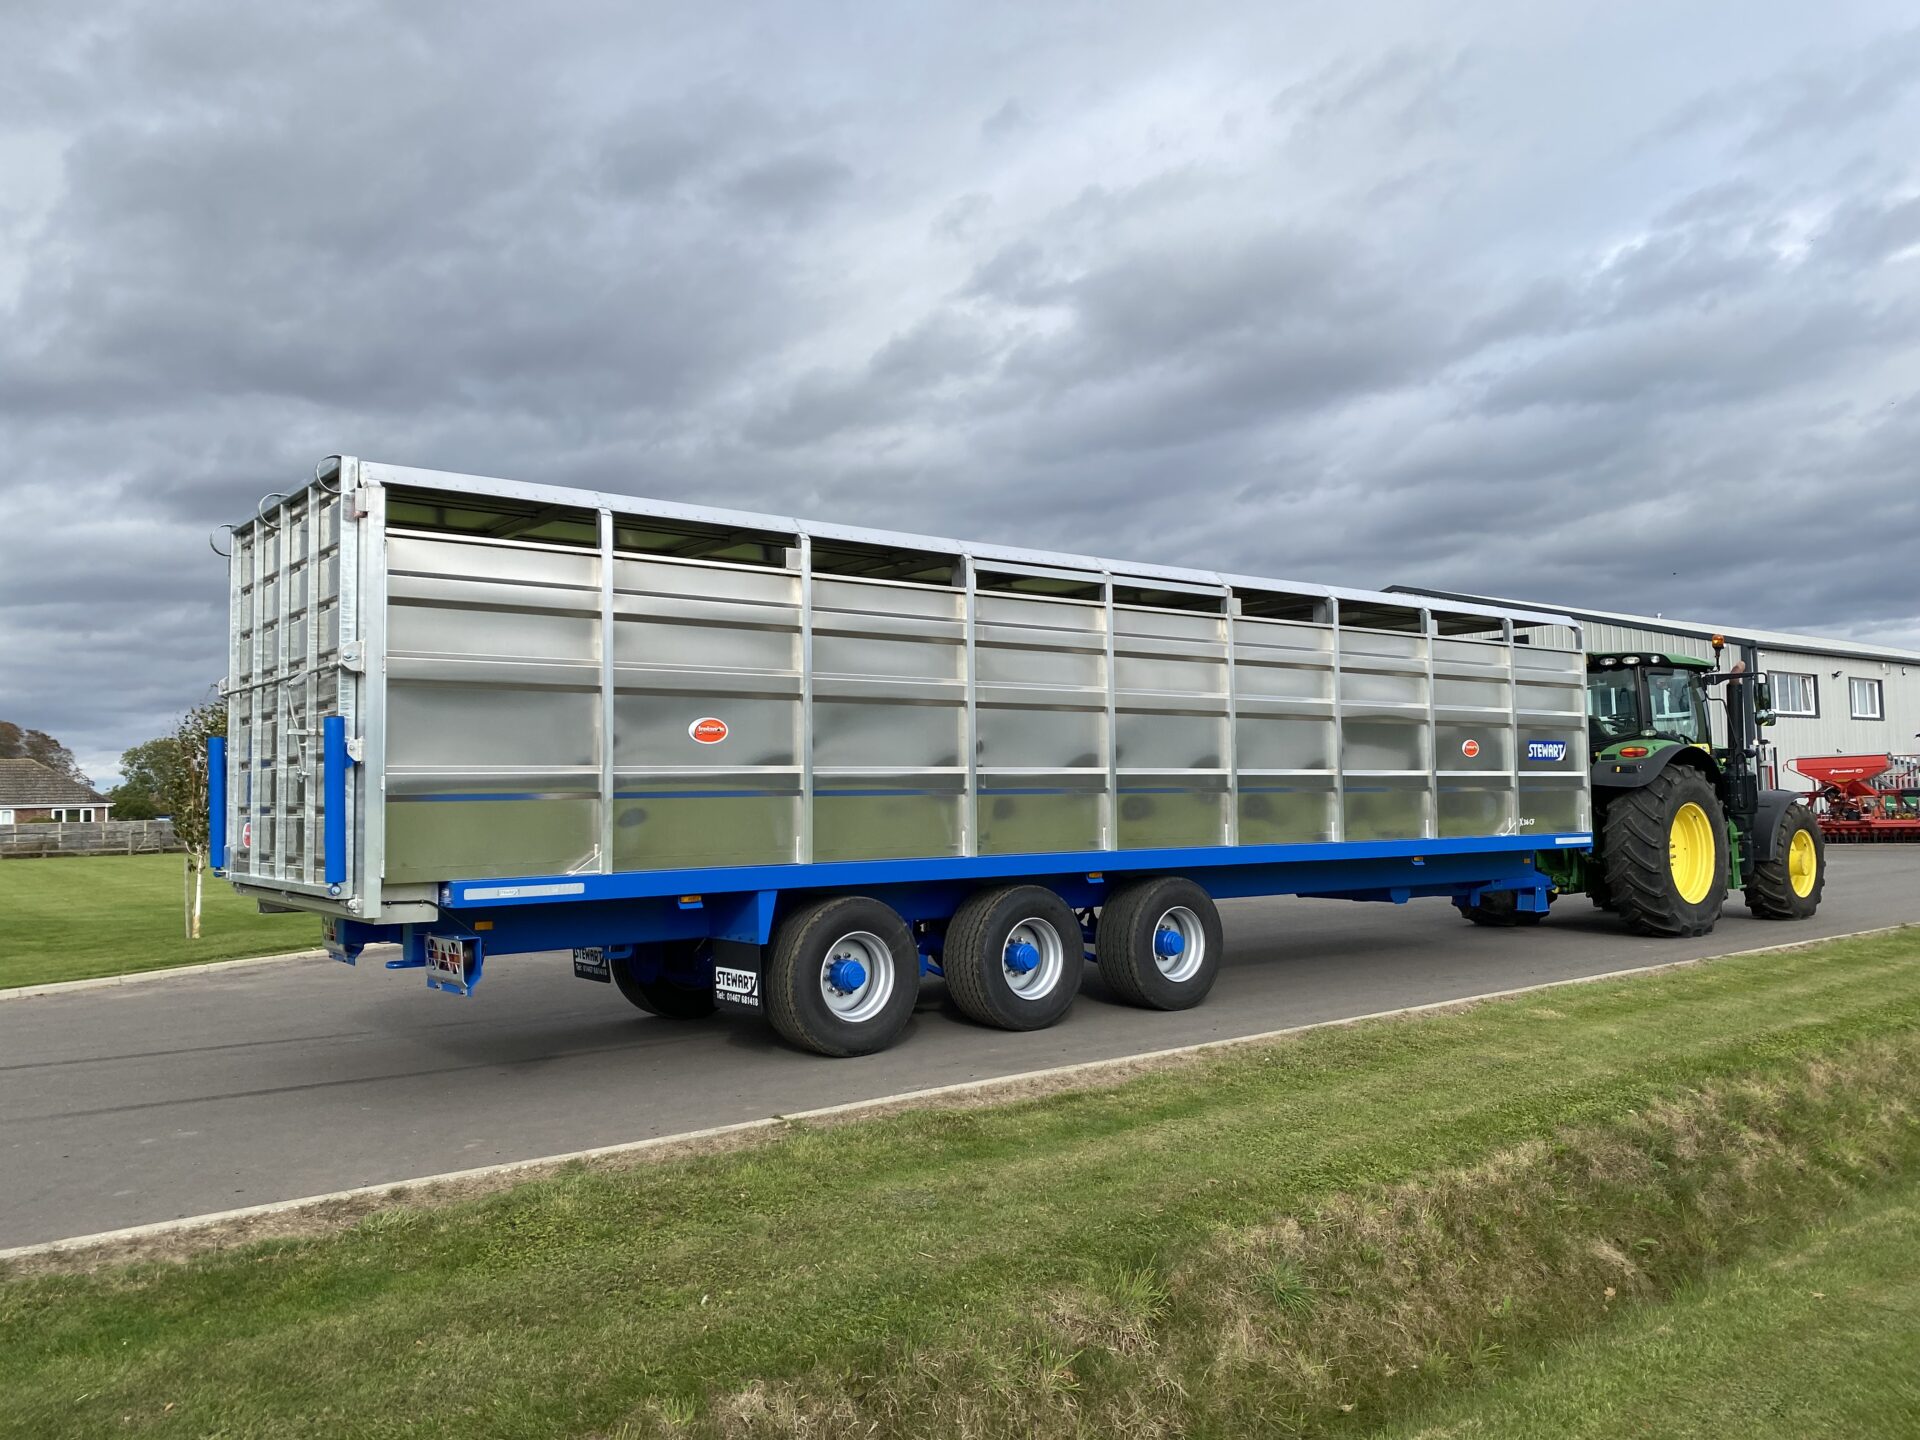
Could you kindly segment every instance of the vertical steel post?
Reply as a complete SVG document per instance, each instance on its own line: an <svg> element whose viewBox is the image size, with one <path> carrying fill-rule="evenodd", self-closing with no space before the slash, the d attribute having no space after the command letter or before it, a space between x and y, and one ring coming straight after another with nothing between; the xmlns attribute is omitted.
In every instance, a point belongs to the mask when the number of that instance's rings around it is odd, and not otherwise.
<svg viewBox="0 0 1920 1440"><path fill-rule="evenodd" d="M305 520L307 552L303 573L304 594L303 625L305 635L303 724L307 732L302 743L301 787L303 804L302 880L311 883L317 878L316 781L314 719L319 710L319 587L323 564L324 535L327 492L317 477L305 492Z"/></svg>
<svg viewBox="0 0 1920 1440"><path fill-rule="evenodd" d="M357 887L361 914L370 919L379 913L385 867L388 590L387 490L381 483L360 484L360 462L343 459L343 492L349 473L364 500L358 559L361 574L360 611L363 638L360 730L363 746L360 786L350 788L350 820L358 843ZM343 589L346 565L342 561Z"/></svg>
<svg viewBox="0 0 1920 1440"><path fill-rule="evenodd" d="M1514 622L1509 617L1501 622L1505 645L1504 658L1506 673L1505 683L1507 700L1510 793L1508 833L1518 833L1521 817L1521 751L1523 742L1520 734L1517 700L1519 678L1516 660L1517 637Z"/></svg>
<svg viewBox="0 0 1920 1440"><path fill-rule="evenodd" d="M1227 781L1225 835L1226 845L1233 846L1239 845L1239 783L1237 745L1237 690L1235 633L1239 603L1229 587L1223 601L1225 646L1226 686L1226 737L1224 753Z"/></svg>
<svg viewBox="0 0 1920 1440"><path fill-rule="evenodd" d="M293 656L289 634L293 612L293 548L291 498L283 496L277 509L278 519L275 535L276 580L279 602L276 624L274 690L275 696L274 801L271 831L273 838L273 873L280 878L298 881L299 871L289 863L290 840L300 818L289 813L295 801L294 779L299 767L300 739L295 735L292 672Z"/></svg>
<svg viewBox="0 0 1920 1440"><path fill-rule="evenodd" d="M600 706L599 717L600 741L598 870L603 874L613 871L615 784L615 632L614 579L615 527L611 510L603 507L598 512L600 585Z"/></svg>
<svg viewBox="0 0 1920 1440"><path fill-rule="evenodd" d="M1331 653L1330 692L1334 769L1333 820L1329 837L1333 841L1343 840L1346 830L1344 803L1346 757L1344 749L1342 685L1342 625L1339 599L1330 595L1327 602L1332 644Z"/></svg>
<svg viewBox="0 0 1920 1440"><path fill-rule="evenodd" d="M798 736L801 798L795 849L797 863L812 863L815 854L814 693L813 625L813 573L811 536L803 533L799 536L800 709Z"/></svg>
<svg viewBox="0 0 1920 1440"><path fill-rule="evenodd" d="M1431 609L1422 608L1420 612L1423 649L1425 653L1427 792L1423 821L1423 837L1436 838L1439 832L1440 781L1439 774L1441 759L1438 745L1434 690L1435 686L1434 655L1438 624Z"/></svg>
<svg viewBox="0 0 1920 1440"><path fill-rule="evenodd" d="M963 855L972 856L979 854L978 703L977 631L977 572L971 553L962 556L964 588L964 657L965 707L963 737L965 768L963 811Z"/></svg>
<svg viewBox="0 0 1920 1440"><path fill-rule="evenodd" d="M1120 849L1119 821L1120 817L1117 720L1116 620L1113 578L1110 572L1102 571L1102 588L1104 607L1105 648L1104 655L1106 701L1106 778L1107 802L1102 849Z"/></svg>

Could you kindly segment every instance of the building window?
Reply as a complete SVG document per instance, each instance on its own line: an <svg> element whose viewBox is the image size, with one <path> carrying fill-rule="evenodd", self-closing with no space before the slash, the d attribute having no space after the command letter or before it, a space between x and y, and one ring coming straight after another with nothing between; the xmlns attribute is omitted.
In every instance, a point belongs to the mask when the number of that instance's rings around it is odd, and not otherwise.
<svg viewBox="0 0 1920 1440"><path fill-rule="evenodd" d="M1853 719L1877 720L1884 719L1882 689L1882 684L1879 680L1854 677L1849 678L1850 712Z"/></svg>
<svg viewBox="0 0 1920 1440"><path fill-rule="evenodd" d="M1769 677L1773 710L1777 715L1814 717L1818 715L1818 701L1817 680L1813 674L1773 671Z"/></svg>
<svg viewBox="0 0 1920 1440"><path fill-rule="evenodd" d="M15 815L13 809L0 809L0 825L13 825L15 822Z"/></svg>
<svg viewBox="0 0 1920 1440"><path fill-rule="evenodd" d="M93 823L95 810L89 808L69 808L65 809L55 808L50 813L51 820L56 823Z"/></svg>

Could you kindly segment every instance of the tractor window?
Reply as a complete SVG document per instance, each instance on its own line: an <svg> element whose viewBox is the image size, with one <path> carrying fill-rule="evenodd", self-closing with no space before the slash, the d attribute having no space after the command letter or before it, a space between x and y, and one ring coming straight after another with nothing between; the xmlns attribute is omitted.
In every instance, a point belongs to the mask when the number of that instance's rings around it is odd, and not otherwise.
<svg viewBox="0 0 1920 1440"><path fill-rule="evenodd" d="M1687 671L1655 671L1646 672L1650 709L1649 728L1661 734L1692 742L1705 742L1708 738L1708 730L1700 691Z"/></svg>
<svg viewBox="0 0 1920 1440"><path fill-rule="evenodd" d="M1596 751L1619 740L1639 734L1643 728L1640 717L1636 672L1612 669L1605 672L1590 672L1587 683L1587 701L1590 740Z"/></svg>

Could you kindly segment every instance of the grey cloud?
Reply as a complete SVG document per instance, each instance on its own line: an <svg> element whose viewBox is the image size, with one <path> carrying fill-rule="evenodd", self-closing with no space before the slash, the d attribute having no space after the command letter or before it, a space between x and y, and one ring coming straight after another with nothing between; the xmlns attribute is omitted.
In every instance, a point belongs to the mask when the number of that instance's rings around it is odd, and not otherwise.
<svg viewBox="0 0 1920 1440"><path fill-rule="evenodd" d="M987 141L999 141L1007 139L1030 127L1034 123L1018 99L1009 98L981 123L981 133Z"/></svg>
<svg viewBox="0 0 1920 1440"><path fill-rule="evenodd" d="M1655 141L1697 133L1718 131L1733 134L1741 151L1754 155L1774 147L1830 144L1837 138L1883 118L1911 98L1920 75L1920 28L1907 28L1879 34L1868 44L1842 48L1824 42L1761 75L1708 87L1674 107L1650 137Z"/></svg>
<svg viewBox="0 0 1920 1440"><path fill-rule="evenodd" d="M803 152L782 155L746 166L726 184L726 193L742 210L766 212L794 224L815 218L853 183L853 171L846 163L830 155Z"/></svg>

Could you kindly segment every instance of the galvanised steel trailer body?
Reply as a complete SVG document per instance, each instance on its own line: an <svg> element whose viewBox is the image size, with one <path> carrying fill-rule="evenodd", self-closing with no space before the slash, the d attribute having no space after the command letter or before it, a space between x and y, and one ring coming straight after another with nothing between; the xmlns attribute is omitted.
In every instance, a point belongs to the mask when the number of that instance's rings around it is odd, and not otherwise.
<svg viewBox="0 0 1920 1440"><path fill-rule="evenodd" d="M323 915L327 948L349 962L369 943L394 941L436 988L470 993L489 955L572 949L577 970L661 1014L754 1009L800 1044L835 1054L877 1049L905 1024L922 972L941 973L968 1014L1013 1029L1051 1022L1071 999L1088 949L1121 996L1166 1009L1198 1002L1220 962L1216 898L1285 893L1397 901L1425 895L1544 911L1550 891L1537 855L1591 844L1582 657L1567 617L867 530L333 458L297 493L270 496L233 532L228 735L213 764L215 862L243 895Z"/></svg>

